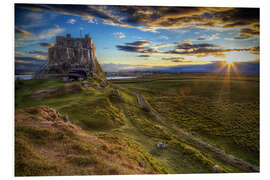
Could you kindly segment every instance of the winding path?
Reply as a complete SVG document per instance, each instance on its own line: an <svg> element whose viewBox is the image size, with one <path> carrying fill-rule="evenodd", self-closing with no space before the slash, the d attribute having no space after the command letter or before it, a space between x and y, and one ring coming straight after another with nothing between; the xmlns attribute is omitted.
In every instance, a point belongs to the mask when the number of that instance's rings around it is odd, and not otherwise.
<svg viewBox="0 0 270 180"><path fill-rule="evenodd" d="M187 137L210 150L215 153L224 160L228 162L229 163L236 165L242 169L254 172L259 172L259 168L248 163L238 158L226 153L220 149L203 141L198 138L197 138L181 129L174 126L172 128L181 134ZM162 118L156 113L146 104L144 99L142 95L140 93L136 92L134 93L137 95L138 101L141 106L146 109L150 112L156 117L160 120L162 121Z"/></svg>
<svg viewBox="0 0 270 180"><path fill-rule="evenodd" d="M143 97L140 93L136 92L135 93L137 96L139 104L145 109L152 113L152 114L160 120L162 121L163 119L155 112L146 104Z"/></svg>

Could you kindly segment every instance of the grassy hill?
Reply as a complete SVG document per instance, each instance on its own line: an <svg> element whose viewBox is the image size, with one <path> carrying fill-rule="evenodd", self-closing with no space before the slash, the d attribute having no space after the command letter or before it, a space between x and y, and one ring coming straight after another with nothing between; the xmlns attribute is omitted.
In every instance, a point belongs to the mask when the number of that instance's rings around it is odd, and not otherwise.
<svg viewBox="0 0 270 180"><path fill-rule="evenodd" d="M201 141L254 166L259 168L259 83L258 76L233 76L229 79L221 75L209 75L184 74L180 75L170 75L154 76L136 79L114 80L106 87L100 87L94 82L81 82L63 83L56 79L16 81L15 90L16 129L15 133L15 172L17 176L32 175L69 175L92 174L119 174L180 173L211 173L215 165L219 165L219 172L247 172L254 171L218 153L212 148L200 143ZM149 108L161 116L162 121L142 107L135 92L140 92ZM49 117L43 114L43 109L56 112L52 117L59 115L59 126L52 126L55 122L51 122ZM156 144L160 142L167 144L167 149L157 149ZM65 122L65 115L71 122ZM89 83L87 87L82 84Z"/></svg>

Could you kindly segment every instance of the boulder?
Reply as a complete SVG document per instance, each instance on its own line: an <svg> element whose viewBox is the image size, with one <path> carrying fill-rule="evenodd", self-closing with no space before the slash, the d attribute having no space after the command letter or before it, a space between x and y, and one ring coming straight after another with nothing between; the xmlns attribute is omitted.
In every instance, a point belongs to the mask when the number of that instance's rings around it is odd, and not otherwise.
<svg viewBox="0 0 270 180"><path fill-rule="evenodd" d="M160 142L156 144L156 147L159 149L166 149L167 147L167 145L161 142Z"/></svg>
<svg viewBox="0 0 270 180"><path fill-rule="evenodd" d="M214 165L216 166L213 166L213 170L216 174L217 173L220 171L220 167L218 165Z"/></svg>
<svg viewBox="0 0 270 180"><path fill-rule="evenodd" d="M63 119L65 123L66 122L70 122L68 115L65 115Z"/></svg>

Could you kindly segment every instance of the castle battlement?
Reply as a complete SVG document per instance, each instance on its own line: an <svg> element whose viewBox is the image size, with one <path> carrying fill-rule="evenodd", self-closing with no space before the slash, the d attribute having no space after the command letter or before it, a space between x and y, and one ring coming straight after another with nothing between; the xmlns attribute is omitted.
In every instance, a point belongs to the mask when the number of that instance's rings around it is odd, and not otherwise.
<svg viewBox="0 0 270 180"><path fill-rule="evenodd" d="M54 77L59 76L58 75L70 77L72 79L85 79L89 77L98 77L105 80L105 74L100 66L96 57L95 48L94 43L92 37L91 39L87 33L84 38L73 38L69 33L65 36L56 36L56 42L55 46L48 48L48 63L37 72L35 78Z"/></svg>
<svg viewBox="0 0 270 180"><path fill-rule="evenodd" d="M93 41L92 37L91 39L87 33L84 38L73 38L72 39L71 34L66 34L66 37L62 36L57 36L56 38L56 42L55 46L58 47L75 48L81 48L90 49L94 47Z"/></svg>

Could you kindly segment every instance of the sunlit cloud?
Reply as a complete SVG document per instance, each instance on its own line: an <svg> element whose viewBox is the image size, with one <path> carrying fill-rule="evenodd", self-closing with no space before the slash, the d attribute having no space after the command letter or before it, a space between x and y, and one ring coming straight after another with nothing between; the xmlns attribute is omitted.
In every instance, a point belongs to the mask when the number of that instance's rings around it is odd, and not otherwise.
<svg viewBox="0 0 270 180"><path fill-rule="evenodd" d="M32 54L44 56L47 56L48 55L48 51L46 50L32 50L34 51L30 51L27 53Z"/></svg>
<svg viewBox="0 0 270 180"><path fill-rule="evenodd" d="M72 18L68 20L67 23L71 24L75 24L76 20Z"/></svg>
<svg viewBox="0 0 270 180"><path fill-rule="evenodd" d="M121 32L115 32L117 33L113 33L113 36L119 39L125 38L126 36Z"/></svg>
<svg viewBox="0 0 270 180"><path fill-rule="evenodd" d="M91 21L95 18L101 20L104 24L129 28L136 28L145 31L152 31L154 32L158 29L174 29L190 27L205 28L228 28L241 27L258 24L259 18L259 10L255 8L237 8L193 7L162 7L140 6L97 6L71 5L67 6L55 5L48 5L44 6L36 4L35 5L25 4L21 4L19 7L25 8L37 11L44 10L49 11L53 11L65 14L70 14L87 19Z"/></svg>
<svg viewBox="0 0 270 180"><path fill-rule="evenodd" d="M29 32L25 30L21 29L17 27L15 27L15 39L18 40L29 40L32 35L33 37L32 33Z"/></svg>
<svg viewBox="0 0 270 180"><path fill-rule="evenodd" d="M80 5L42 4L16 4L15 31L15 43L16 57L22 57L25 59L18 59L17 64L26 65L30 65L30 63L23 63L22 60L26 61L35 60L41 63L47 61L47 49L54 46L56 36L64 36L65 31L72 34L72 37L78 37L79 29L89 33L94 40L97 50L97 57L101 63L110 64L111 68L120 65L120 69L138 69L137 64L146 65L150 68L160 68L166 66L197 65L208 64L217 61L250 62L256 59L259 63L259 37L260 33L259 24L259 8L185 7L132 6ZM59 18L49 18L54 16ZM199 66L195 67L199 70Z"/></svg>
<svg viewBox="0 0 270 180"><path fill-rule="evenodd" d="M41 47L47 47L45 48L53 47L55 45L52 43L40 42L42 43L39 43Z"/></svg>
<svg viewBox="0 0 270 180"><path fill-rule="evenodd" d="M63 33L65 30L58 25L56 25L55 28L52 28L44 30L36 36L33 37L33 39L40 40L44 40L44 39L48 40L58 35L59 34Z"/></svg>

